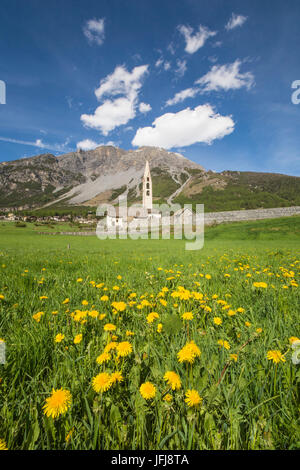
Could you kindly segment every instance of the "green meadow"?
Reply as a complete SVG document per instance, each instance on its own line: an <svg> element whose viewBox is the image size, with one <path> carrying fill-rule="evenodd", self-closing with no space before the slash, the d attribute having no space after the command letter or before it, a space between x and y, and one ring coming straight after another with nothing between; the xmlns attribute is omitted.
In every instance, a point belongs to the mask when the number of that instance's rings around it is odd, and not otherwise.
<svg viewBox="0 0 300 470"><path fill-rule="evenodd" d="M196 449L295 449L300 447L299 416L299 395L300 367L293 359L299 333L300 216L262 221L227 224L206 228L204 248L198 251L185 251L185 240L99 240L93 236L38 235L38 231L70 231L66 225L46 229L29 224L17 228L14 223L0 222L0 347L5 347L6 361L0 367L0 448L17 449Z"/></svg>

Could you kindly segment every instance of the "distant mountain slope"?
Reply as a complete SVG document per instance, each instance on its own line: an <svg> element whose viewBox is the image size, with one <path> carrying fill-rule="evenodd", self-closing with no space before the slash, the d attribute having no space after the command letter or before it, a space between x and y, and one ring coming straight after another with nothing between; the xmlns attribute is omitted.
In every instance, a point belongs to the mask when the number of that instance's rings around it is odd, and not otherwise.
<svg viewBox="0 0 300 470"><path fill-rule="evenodd" d="M296 206L300 206L300 177L289 176L280 174L251 172L225 171L221 173L208 172L196 174L195 173L183 190L173 202L184 203L205 203L205 211L219 211L249 209L264 208Z"/></svg>
<svg viewBox="0 0 300 470"><path fill-rule="evenodd" d="M204 170L201 166L176 153L169 152L163 149L152 147L143 147L137 150L126 151L112 146L100 146L94 150L73 152L56 157L50 154L45 154L34 157L1 163L0 168L0 207L18 207L27 208L60 203L76 204L97 205L99 200L112 200L123 192L127 192L132 200L140 198L140 185L146 160L148 160L153 174L153 179L158 178L157 183L164 183L164 194L169 195L167 187L173 188L174 184L180 186L183 175L187 169L197 169Z"/></svg>
<svg viewBox="0 0 300 470"><path fill-rule="evenodd" d="M56 199L72 187L85 181L85 177L79 173L74 174L67 169L61 168L56 157L51 154L45 154L37 156L8 162L0 163L0 207L17 207L24 206L29 207L40 206L47 202Z"/></svg>
<svg viewBox="0 0 300 470"><path fill-rule="evenodd" d="M126 194L129 202L141 202L142 177L146 160L150 163L153 185L154 202L193 203L204 203L206 211L217 211L291 206L300 204L300 177L268 173L229 171L217 173L208 170L177 153L169 152L161 148L147 147L127 151L113 146L100 146L94 150L73 152L56 157L50 153L0 164L0 209L14 208L25 209L66 207L71 206L97 206L102 202L116 202L119 195Z"/></svg>

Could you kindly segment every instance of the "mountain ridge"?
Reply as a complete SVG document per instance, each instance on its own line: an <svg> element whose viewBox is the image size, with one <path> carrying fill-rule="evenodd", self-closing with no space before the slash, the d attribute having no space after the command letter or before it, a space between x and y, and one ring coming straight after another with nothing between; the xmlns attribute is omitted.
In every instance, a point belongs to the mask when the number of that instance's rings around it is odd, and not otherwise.
<svg viewBox="0 0 300 470"><path fill-rule="evenodd" d="M126 150L112 146L100 146L93 150L71 152L58 156L47 153L12 161L0 163L0 210L14 209L19 210L35 210L41 208L55 209L62 206L66 208L79 207L96 207L103 202L116 203L120 194L127 195L128 203L141 202L142 178L146 159L150 164L153 186L153 202L192 203L204 203L206 211L217 211L296 206L300 204L300 177L274 173L247 172L226 170L219 173L205 169L200 165L179 154L155 147L142 147L136 150Z"/></svg>
<svg viewBox="0 0 300 470"><path fill-rule="evenodd" d="M67 199L69 204L80 204L85 203L104 192L117 190L125 185L127 191L135 189L137 197L139 193L138 187L143 173L146 160L148 160L152 169L157 168L164 171L165 175L172 179L179 179L180 175L186 168L197 169L204 171L203 167L179 154L153 147L142 147L136 150L125 150L111 146L100 146L93 150L72 152L58 156L48 153L9 162L1 162L0 167L0 206L24 206L32 207L47 204L47 205Z"/></svg>

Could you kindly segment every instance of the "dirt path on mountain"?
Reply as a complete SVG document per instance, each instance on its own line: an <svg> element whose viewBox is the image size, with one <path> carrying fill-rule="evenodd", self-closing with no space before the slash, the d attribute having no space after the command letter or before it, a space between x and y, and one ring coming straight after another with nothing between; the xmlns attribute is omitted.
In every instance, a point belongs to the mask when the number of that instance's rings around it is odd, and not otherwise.
<svg viewBox="0 0 300 470"><path fill-rule="evenodd" d="M176 191L172 194L171 195L167 200L167 204L170 205L171 205L174 198L177 197L177 196L189 182L191 180L192 176L190 174L189 177Z"/></svg>

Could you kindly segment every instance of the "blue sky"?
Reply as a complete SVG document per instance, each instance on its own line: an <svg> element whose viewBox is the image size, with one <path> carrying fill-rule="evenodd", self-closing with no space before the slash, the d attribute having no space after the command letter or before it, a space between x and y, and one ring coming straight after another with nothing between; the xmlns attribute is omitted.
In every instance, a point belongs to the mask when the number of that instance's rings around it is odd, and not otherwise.
<svg viewBox="0 0 300 470"><path fill-rule="evenodd" d="M155 145L179 152L209 169L220 171L228 169L275 172L300 176L300 104L292 104L292 83L300 78L300 2L296 0L162 0L42 0L1 0L0 59L0 79L6 83L6 104L0 104L0 162L48 152L58 155L79 148L88 149L98 145L111 144L127 149L145 145Z"/></svg>

